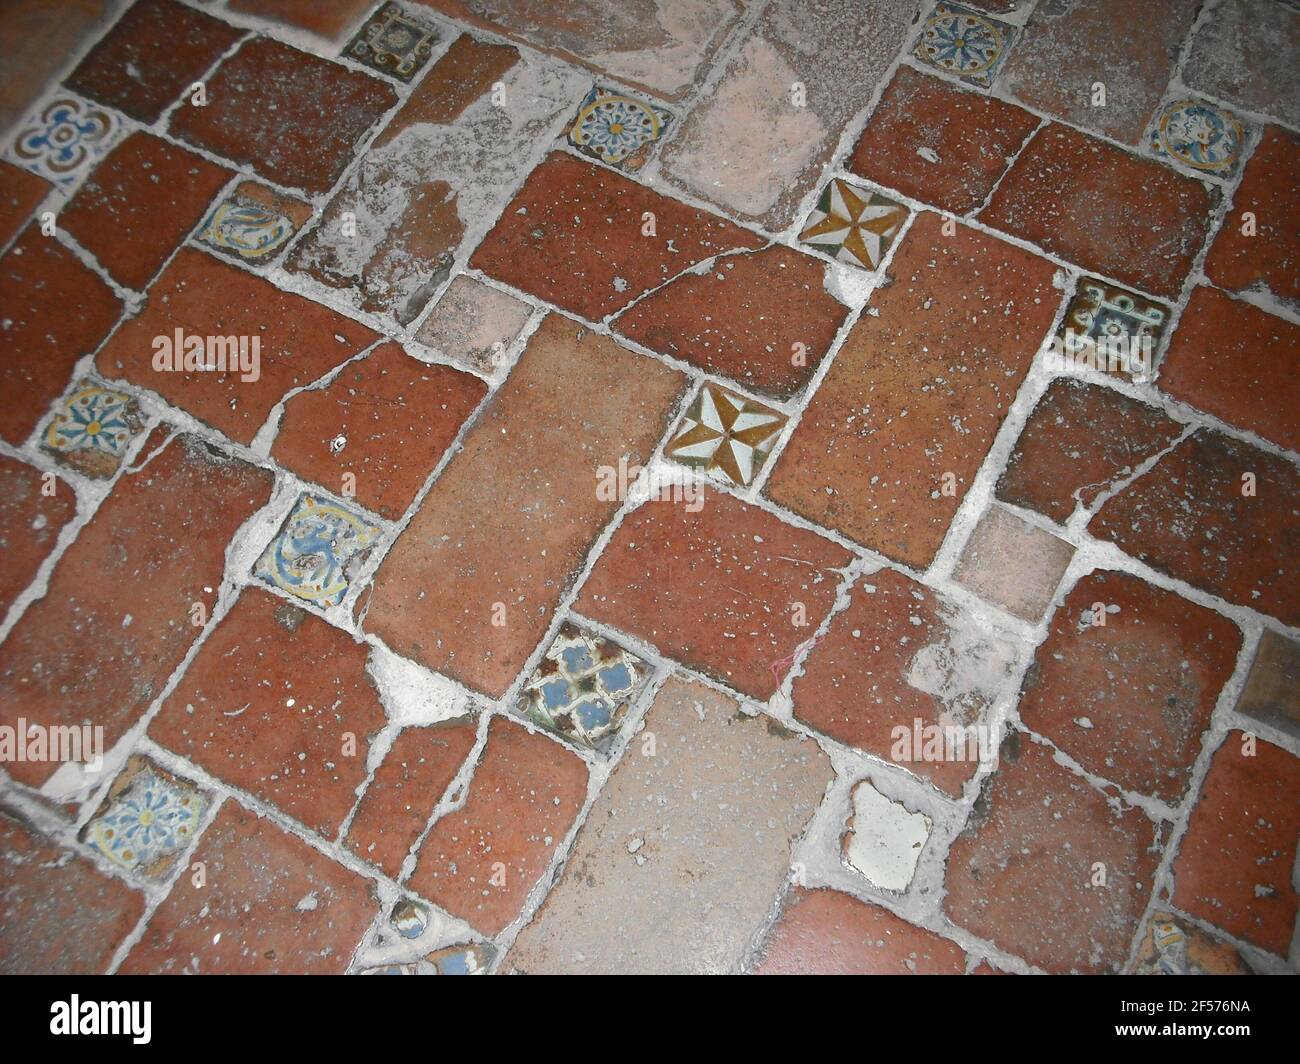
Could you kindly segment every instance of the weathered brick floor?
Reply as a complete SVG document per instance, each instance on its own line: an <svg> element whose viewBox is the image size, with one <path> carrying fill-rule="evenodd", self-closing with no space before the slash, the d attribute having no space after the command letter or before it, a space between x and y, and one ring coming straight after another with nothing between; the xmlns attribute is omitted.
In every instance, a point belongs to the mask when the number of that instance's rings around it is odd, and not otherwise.
<svg viewBox="0 0 1300 1064"><path fill-rule="evenodd" d="M0 9L0 389L0 972L1285 972L1297 969L1297 841L1300 829L1300 5L1286 0L580 0L331 0L12 0ZM54 744L85 725L108 752L90 766L55 758Z"/></svg>

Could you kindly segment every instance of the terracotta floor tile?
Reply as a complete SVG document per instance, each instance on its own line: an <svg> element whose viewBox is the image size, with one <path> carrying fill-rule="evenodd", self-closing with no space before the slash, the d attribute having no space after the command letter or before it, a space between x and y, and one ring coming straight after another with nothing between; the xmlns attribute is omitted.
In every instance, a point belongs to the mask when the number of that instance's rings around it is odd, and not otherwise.
<svg viewBox="0 0 1300 1064"><path fill-rule="evenodd" d="M588 772L585 762L551 740L501 717L490 724L487 744L472 777L463 806L439 819L422 845L409 884L412 889L488 936L497 934L518 915L529 892L544 874L553 853L564 839L586 797Z"/></svg>
<svg viewBox="0 0 1300 1064"><path fill-rule="evenodd" d="M1205 262L1205 273L1214 284L1235 291L1253 290L1268 293L1293 304L1300 304L1300 176L1300 137L1276 126L1265 131L1234 194L1233 203ZM1255 217L1255 235L1243 235L1243 216L1247 211Z"/></svg>
<svg viewBox="0 0 1300 1064"><path fill-rule="evenodd" d="M1080 580L1057 611L1025 681L1019 712L1026 727L1048 738L1089 771L1137 793L1154 796L1176 807L1181 800L1220 691L1232 674L1241 645L1240 630L1222 616L1125 573L1098 571Z"/></svg>
<svg viewBox="0 0 1300 1064"><path fill-rule="evenodd" d="M56 5L44 0L10 0L0 8L0 52L6 60L0 75L0 131L9 130L35 105L72 56L86 47L111 19L114 5L107 0L67 0Z"/></svg>
<svg viewBox="0 0 1300 1064"><path fill-rule="evenodd" d="M810 381L849 310L825 290L826 265L811 257L775 246L750 254L720 257L706 274L679 276L616 318L613 326L618 332L658 352L682 359L710 372L730 378L751 389L783 399L791 397Z"/></svg>
<svg viewBox="0 0 1300 1064"><path fill-rule="evenodd" d="M989 205L980 212L979 220L1031 242L1087 270L1100 272L1159 296L1176 297L1207 234L1213 196L1201 182L1063 126L1051 125L1035 134L998 187Z"/></svg>
<svg viewBox="0 0 1300 1064"><path fill-rule="evenodd" d="M769 4L720 78L693 107L661 156L668 178L693 195L718 204L771 230L782 230L795 221L801 200L820 183L846 126L870 101L876 85L909 32L915 5L888 0L829 0L813 5L794 0L777 0Z"/></svg>
<svg viewBox="0 0 1300 1064"><path fill-rule="evenodd" d="M674 677L665 682L648 711L642 736L654 735L653 757L637 738L613 771L576 840L562 879L502 964L529 973L581 972L585 974L668 973L723 973L736 971L788 876L792 846L819 805L834 772L827 757L811 740L803 739L766 718L742 715L736 702L703 685ZM655 930L647 936L629 934L627 929L644 923Z"/></svg>
<svg viewBox="0 0 1300 1064"><path fill-rule="evenodd" d="M182 876L149 921L144 934L118 969L124 974L338 974L344 972L378 908L368 881L334 862L269 821L228 800L203 835L191 859L204 865L206 882L197 888L189 876Z"/></svg>
<svg viewBox="0 0 1300 1064"><path fill-rule="evenodd" d="M399 733L367 788L347 834L347 846L361 858L380 867L389 877L399 878L406 855L425 828L432 813L468 755L476 739L475 721L465 717L427 726L406 727Z"/></svg>
<svg viewBox="0 0 1300 1064"><path fill-rule="evenodd" d="M275 806L327 838L335 838L367 775L367 751L387 720L376 689L366 670L367 648L342 631L280 597L249 588L209 637L148 729L154 739L217 777Z"/></svg>
<svg viewBox="0 0 1300 1064"><path fill-rule="evenodd" d="M1300 762L1290 753L1262 740L1254 740L1253 754L1247 755L1242 731L1229 732L1212 761L1173 866L1175 906L1265 950L1285 956L1290 946L1299 900L1292 878L1300 829Z"/></svg>
<svg viewBox="0 0 1300 1064"><path fill-rule="evenodd" d="M0 160L0 247L6 245L21 231L50 190L51 186L46 180L5 160Z"/></svg>
<svg viewBox="0 0 1300 1064"><path fill-rule="evenodd" d="M965 214L982 205L1027 137L1041 122L1036 116L1002 100L958 88L939 78L925 75L908 66L900 66L881 98L847 162L850 170L874 182L955 214Z"/></svg>
<svg viewBox="0 0 1300 1064"><path fill-rule="evenodd" d="M1137 6L1126 0L1090 0L1077 4L1043 3L1034 10L1015 49L1001 72L999 88L1044 112L1136 146L1165 91L1184 40L1200 6L1197 0L1154 0ZM1095 84L1105 85L1104 106L1094 104Z"/></svg>
<svg viewBox="0 0 1300 1064"><path fill-rule="evenodd" d="M1236 603L1274 616L1292 626L1300 624L1300 589L1297 584L1296 560L1300 546L1300 520L1290 503L1300 491L1300 474L1290 462L1204 429L1182 443L1131 486L1104 503L1088 527L1093 535L1109 541L1160 571ZM1256 495L1244 495L1246 473L1253 477Z"/></svg>
<svg viewBox="0 0 1300 1064"><path fill-rule="evenodd" d="M378 339L372 330L301 296L281 290L265 280L198 250L183 247L152 285L143 311L123 324L98 353L96 366L106 378L127 380L151 390L241 443L250 443L274 407L290 390L313 382ZM182 333L182 349L193 337L235 338L245 351L237 371L157 369L169 352L176 353L176 333ZM236 347L224 345L213 357L230 362ZM157 336L172 341L165 349L155 344ZM259 359L250 359L256 341Z"/></svg>
<svg viewBox="0 0 1300 1064"><path fill-rule="evenodd" d="M706 0L690 6L689 13L661 5L657 0L518 0L485 4L472 0L416 0L421 3L460 20L492 30L582 64L670 99L684 96L741 14L741 6L733 0Z"/></svg>
<svg viewBox="0 0 1300 1064"><path fill-rule="evenodd" d="M75 92L120 111L141 122L151 124L194 83L203 79L210 67L244 35L243 31L175 0L137 0L64 82Z"/></svg>
<svg viewBox="0 0 1300 1064"><path fill-rule="evenodd" d="M925 757L926 729L963 728L983 723L983 713L1010 683L1015 650L1009 642L967 617L948 598L891 569L861 577L852 590L848 606L834 616L826 632L808 654L791 690L795 718L836 740L905 767L956 798L979 766L980 749L953 744L951 757ZM900 726L906 742L899 746Z"/></svg>
<svg viewBox="0 0 1300 1064"><path fill-rule="evenodd" d="M37 227L30 226L0 261L0 306L5 307L0 333L7 354L0 366L0 381L6 394L22 397L22 402L5 403L0 409L0 438L19 446L45 415L51 402L66 388L77 360L94 350L117 322L123 307L110 288L56 240L42 236Z"/></svg>
<svg viewBox="0 0 1300 1064"><path fill-rule="evenodd" d="M365 15L374 5L374 0L330 0L329 4L317 0L227 0L230 10L263 18L300 29L329 40L338 41L349 35L352 28L359 25Z"/></svg>
<svg viewBox="0 0 1300 1064"><path fill-rule="evenodd" d="M383 344L363 360L345 368L326 388L299 393L288 400L271 456L287 468L339 495L350 485L359 504L392 521L403 515L464 422L486 394L486 387L479 379L450 368L422 363L407 355L398 343Z"/></svg>
<svg viewBox="0 0 1300 1064"><path fill-rule="evenodd" d="M9 814L0 811L0 974L84 975L104 973L117 948L135 926L145 909L145 897L121 880L101 872L89 859L51 844Z"/></svg>
<svg viewBox="0 0 1300 1064"><path fill-rule="evenodd" d="M1244 686L1235 707L1236 712L1300 739L1300 643L1269 630L1264 630Z"/></svg>
<svg viewBox="0 0 1300 1064"><path fill-rule="evenodd" d="M122 477L54 569L46 595L31 605L14 631L0 647L0 712L7 723L18 717L43 725L84 723L103 727L106 749L137 721L201 632L191 622L192 604L201 603L210 614L222 579L227 544L241 523L270 499L271 474L217 454L194 436L173 438L145 467ZM9 770L18 779L39 786L55 768L44 762L14 763ZM144 444L146 455L162 445L164 437L160 429Z"/></svg>
<svg viewBox="0 0 1300 1064"><path fill-rule="evenodd" d="M783 911L764 942L755 975L962 975L965 968L965 954L958 945L929 931L909 924L888 910L834 890L794 888L786 900Z"/></svg>
<svg viewBox="0 0 1300 1064"><path fill-rule="evenodd" d="M762 238L727 221L668 198L621 175L557 152L537 167L470 260L473 267L593 321L599 321L686 270L722 252L742 249L755 250L766 243ZM655 236L642 236L645 213L654 214Z"/></svg>
<svg viewBox="0 0 1300 1064"><path fill-rule="evenodd" d="M1107 973L1121 970L1154 885L1165 830L1136 808L1118 809L1083 779L1054 761L1050 749L1016 733L1004 743L999 770L986 782L963 833L952 844L947 863L945 913L956 924L1051 973ZM1105 867L1105 886L1092 886L1097 862Z"/></svg>
<svg viewBox="0 0 1300 1064"><path fill-rule="evenodd" d="M1025 521L1004 507L992 505L981 517L965 546L954 570L954 580L986 600L1031 623L1040 621L1050 605L1075 549L1063 540Z"/></svg>
<svg viewBox="0 0 1300 1064"><path fill-rule="evenodd" d="M889 273L894 282L873 296L871 306L850 331L770 477L767 492L776 502L890 557L921 569L929 564L994 437L1059 303L1049 262L959 225L951 238L941 235L942 218L920 215L895 254Z"/></svg>
<svg viewBox="0 0 1300 1064"><path fill-rule="evenodd" d="M208 105L182 108L171 121L172 131L180 138L217 155L251 166L262 176L281 184L315 193L329 191L349 163L356 144L397 99L394 89L380 80L271 40L258 38L247 42L220 66L207 83ZM318 120L322 114L331 116L327 124Z"/></svg>
<svg viewBox="0 0 1300 1064"><path fill-rule="evenodd" d="M77 513L76 493L70 484L58 478L53 478L54 494L49 496L42 490L46 482L40 470L6 455L0 455L0 621L23 590L31 583L40 565L55 547L62 529Z"/></svg>
<svg viewBox="0 0 1300 1064"><path fill-rule="evenodd" d="M1194 290L1160 366L1159 387L1168 394L1293 451L1300 451L1300 381L1295 372L1296 351L1300 350L1300 327L1205 285Z"/></svg>
<svg viewBox="0 0 1300 1064"><path fill-rule="evenodd" d="M1267 0L1238 0L1234 3L1218 5L1195 35L1180 77L1187 85L1241 107L1275 116L1293 126L1300 126L1300 88L1292 74L1292 60L1300 44L1300 14L1286 3L1271 3Z"/></svg>
<svg viewBox="0 0 1300 1064"><path fill-rule="evenodd" d="M142 131L127 138L105 157L66 207L59 214L59 224L97 259L115 280L129 288L143 291L162 265L204 215L210 202L231 177L233 172Z"/></svg>
<svg viewBox="0 0 1300 1064"><path fill-rule="evenodd" d="M1000 499L1043 514L1064 525L1079 506L1090 508L1097 499L1174 441L1185 427L1159 410L1105 387L1066 379L1054 379L1031 414L997 484L996 493Z"/></svg>
<svg viewBox="0 0 1300 1064"><path fill-rule="evenodd" d="M495 698L503 695L545 633L555 606L577 573L593 541L621 503L599 495L600 467L616 469L645 462L662 435L685 382L681 375L557 316L545 318L512 372L463 441L463 448L444 470L379 569L364 626L394 649Z"/></svg>
<svg viewBox="0 0 1300 1064"><path fill-rule="evenodd" d="M651 500L626 517L598 561L578 598L577 611L648 641L668 656L698 669L760 700L775 693L799 646L810 637L833 604L840 572L852 558L848 551L814 533L788 525L771 514L722 492L701 492L694 504Z"/></svg>
<svg viewBox="0 0 1300 1064"><path fill-rule="evenodd" d="M494 375L504 367L507 348L523 330L532 312L532 307L515 297L462 274L453 280L419 328L416 339L445 357L485 374Z"/></svg>

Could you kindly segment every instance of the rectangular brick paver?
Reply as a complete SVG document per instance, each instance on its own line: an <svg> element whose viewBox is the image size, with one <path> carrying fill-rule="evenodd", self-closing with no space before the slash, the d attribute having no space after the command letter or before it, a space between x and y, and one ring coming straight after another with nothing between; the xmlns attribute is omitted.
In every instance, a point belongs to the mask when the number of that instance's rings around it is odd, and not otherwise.
<svg viewBox="0 0 1300 1064"><path fill-rule="evenodd" d="M41 472L33 466L7 456L0 456L0 619L32 580L39 566L56 545L62 527L77 515L76 493L66 481L55 478L53 495L42 490L46 482Z"/></svg>

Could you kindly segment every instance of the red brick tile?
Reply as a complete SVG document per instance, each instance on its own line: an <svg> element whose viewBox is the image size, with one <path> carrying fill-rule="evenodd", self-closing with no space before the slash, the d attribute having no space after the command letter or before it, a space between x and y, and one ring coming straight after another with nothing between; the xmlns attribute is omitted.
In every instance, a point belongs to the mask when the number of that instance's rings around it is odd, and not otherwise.
<svg viewBox="0 0 1300 1064"><path fill-rule="evenodd" d="M1070 262L1168 298L1176 297L1206 236L1213 201L1204 184L1153 161L1139 158L1067 127L1052 125L1036 133L978 216L984 223L1021 237Z"/></svg>
<svg viewBox="0 0 1300 1064"><path fill-rule="evenodd" d="M318 0L229 0L228 6L231 10L264 18L301 29L327 39L339 41L354 27L358 25L373 5L373 0L332 0L328 3L322 3Z"/></svg>
<svg viewBox="0 0 1300 1064"><path fill-rule="evenodd" d="M984 203L1013 157L1040 120L1030 113L996 98L960 88L907 66L900 66L872 115L849 160L849 169L869 180L955 214L965 214Z"/></svg>
<svg viewBox="0 0 1300 1064"><path fill-rule="evenodd" d="M151 124L195 82L201 80L213 64L243 36L245 32L174 0L137 0L65 81L75 92L123 112L143 123Z"/></svg>
<svg viewBox="0 0 1300 1064"><path fill-rule="evenodd" d="M585 763L550 740L498 716L490 725L487 743L468 787L468 794L461 808L440 818L423 843L409 885L421 895L488 935L496 935L518 915L529 892L545 873L555 849L562 843L586 797L588 772Z"/></svg>
<svg viewBox="0 0 1300 1064"><path fill-rule="evenodd" d="M174 438L140 470L125 474L55 567L45 596L33 603L0 649L0 715L7 724L20 716L37 725L103 725L105 746L110 748L142 715L201 632L191 622L191 606L201 602L209 612L215 604L224 569L226 546L242 522L269 500L272 478L267 472L217 454L193 436ZM53 764L28 762L10 765L12 776L38 786L55 770ZM160 429L143 446L146 455L162 445Z"/></svg>
<svg viewBox="0 0 1300 1064"><path fill-rule="evenodd" d="M1290 450L1300 450L1300 380L1295 372L1296 353L1300 348L1300 327L1207 286L1195 289L1161 363L1158 385L1168 395L1214 414L1229 423L1254 432Z"/></svg>
<svg viewBox="0 0 1300 1064"><path fill-rule="evenodd" d="M1261 740L1254 740L1254 755L1246 757L1243 732L1230 732L1214 756L1173 867L1175 886L1173 901L1177 907L1263 949L1285 956L1289 950L1299 901L1292 877L1300 831L1300 762L1289 752Z"/></svg>
<svg viewBox="0 0 1300 1064"><path fill-rule="evenodd" d="M1242 640L1238 628L1224 617L1125 573L1102 571L1080 579L1056 614L1026 678L1019 711L1025 726L1051 740L1091 773L1176 806L1184 794L1220 691L1233 672ZM1097 625L1098 603L1105 612L1104 625Z"/></svg>
<svg viewBox="0 0 1300 1064"><path fill-rule="evenodd" d="M1235 707L1237 713L1274 728L1300 740L1300 643L1267 629L1262 634L1246 681Z"/></svg>
<svg viewBox="0 0 1300 1064"><path fill-rule="evenodd" d="M577 608L585 616L605 622L654 644L666 655L698 669L754 697L764 700L776 691L798 647L811 636L834 603L840 572L852 558L848 551L814 533L787 524L763 510L723 493L700 493L695 504L651 500L626 517L601 556L581 592Z"/></svg>
<svg viewBox="0 0 1300 1064"><path fill-rule="evenodd" d="M45 495L42 491L44 480L40 471L16 459L0 454L0 620L17 597L32 581L40 565L56 545L61 529L76 516L77 502L75 491L66 481L54 477L54 495Z"/></svg>
<svg viewBox="0 0 1300 1064"><path fill-rule="evenodd" d="M1237 0L1233 3L1216 5L1197 32L1179 78L1187 85L1237 106L1275 116L1293 127L1300 126L1300 87L1293 76L1295 51L1300 47L1300 16L1291 5L1263 0Z"/></svg>
<svg viewBox="0 0 1300 1064"><path fill-rule="evenodd" d="M831 738L907 768L957 798L979 765L979 749L956 751L964 756L943 760L923 759L921 750L897 746L894 728L902 726L910 738L918 720L921 728L976 725L1009 678L1013 649L995 635L980 632L944 597L898 572L882 570L862 578L852 590L848 606L834 616L826 632L809 653L791 690L795 717Z"/></svg>
<svg viewBox="0 0 1300 1064"><path fill-rule="evenodd" d="M782 505L904 563L923 569L933 558L1018 389L1059 303L1049 262L960 225L952 238L941 235L942 218L926 213L919 216L892 260L889 283L851 330L771 476L767 493Z"/></svg>
<svg viewBox="0 0 1300 1064"><path fill-rule="evenodd" d="M1102 505L1088 528L1093 535L1116 543L1123 550L1160 571L1233 602L1277 617L1292 627L1300 623L1300 593L1295 560L1300 556L1300 521L1292 504L1300 493L1300 474L1290 462L1206 429L1185 440L1143 477ZM1249 473L1254 477L1256 495L1243 495L1243 477Z"/></svg>
<svg viewBox="0 0 1300 1064"><path fill-rule="evenodd" d="M328 191L349 164L356 143L398 99L393 89L378 79L267 39L254 39L223 63L207 83L208 105L183 108L172 120L172 130L182 139L224 157L252 166L259 174L278 183L316 193Z"/></svg>
<svg viewBox="0 0 1300 1064"><path fill-rule="evenodd" d="M143 291L157 271L203 216L210 202L232 175L231 171L142 131L127 138L103 160L67 206L59 213L59 223L104 266L111 276L126 287Z"/></svg>
<svg viewBox="0 0 1300 1064"><path fill-rule="evenodd" d="M90 860L50 844L16 819L0 811L0 974L80 975L104 973L120 943L134 927L145 909L144 895L99 870Z"/></svg>
<svg viewBox="0 0 1300 1064"><path fill-rule="evenodd" d="M1074 4L1047 3L1037 6L999 76L999 88L1044 112L1107 135L1136 146L1165 91L1184 40L1200 7L1199 0L1156 0L1135 6L1130 0L1091 0ZM1105 106L1094 106L1094 86L1100 82L1106 87Z"/></svg>
<svg viewBox="0 0 1300 1064"><path fill-rule="evenodd" d="M103 28L115 12L110 0L69 0L56 4L43 0L9 0L0 7L0 53L5 56L4 70L0 72L0 129L7 129L20 120L35 106L72 57L80 52Z"/></svg>
<svg viewBox="0 0 1300 1064"><path fill-rule="evenodd" d="M880 906L864 903L849 895L830 889L810 890L795 888L787 899L783 911L764 942L755 975L962 975L965 968L965 954L957 944L905 921Z"/></svg>
<svg viewBox="0 0 1300 1064"><path fill-rule="evenodd" d="M444 470L377 572L365 626L395 650L493 697L501 697L544 635L555 607L619 502L599 496L600 466L618 469L621 458L632 466L646 461L662 434L685 381L681 375L559 317L545 318L512 372L463 441L463 448ZM505 624L493 624L499 603Z"/></svg>
<svg viewBox="0 0 1300 1064"><path fill-rule="evenodd" d="M249 444L277 402L291 389L311 383L379 338L372 330L300 296L280 290L267 281L195 249L183 248L153 284L144 310L121 326L96 357L99 370L107 378L122 378L152 390L241 443ZM256 337L261 347L257 381L244 381L240 372L200 371L180 372L155 370L155 337L173 338L179 329L188 337L245 337L250 345Z"/></svg>
<svg viewBox="0 0 1300 1064"><path fill-rule="evenodd" d="M56 240L41 236L38 227L30 226L0 261L0 305L5 308L0 332L7 354L0 366L0 382L6 395L22 400L0 406L0 438L16 445L21 444L45 415L49 404L66 388L77 360L94 350L116 322L123 308L111 289Z"/></svg>
<svg viewBox="0 0 1300 1064"><path fill-rule="evenodd" d="M1031 623L1039 622L1050 605L1075 549L1063 540L1029 523L1005 508L993 505L985 512L968 540L954 569L954 580L982 598Z"/></svg>
<svg viewBox="0 0 1300 1064"><path fill-rule="evenodd" d="M1255 290L1271 293L1280 299L1300 304L1300 192L1300 137L1276 126L1266 129L1234 194L1232 205L1205 261L1205 274L1217 285L1235 291ZM1246 211L1254 215L1255 235L1244 236L1242 216Z"/></svg>
<svg viewBox="0 0 1300 1064"><path fill-rule="evenodd" d="M370 782L347 833L347 844L358 856L382 869L390 878L399 878L404 860L425 827L436 806L472 748L476 738L476 725L467 717L428 726L403 728Z"/></svg>
<svg viewBox="0 0 1300 1064"><path fill-rule="evenodd" d="M1152 890L1164 831L1137 808L1118 809L1080 777L1055 762L1049 749L1015 733L1003 745L999 770L987 780L963 833L952 843L947 863L945 913L954 923L1049 972L1114 973L1122 968ZM1104 866L1105 885L1092 886L1099 864Z"/></svg>
<svg viewBox="0 0 1300 1064"><path fill-rule="evenodd" d="M143 936L118 969L125 974L342 974L379 908L365 879L327 858L291 834L228 799L202 837L190 860L204 865L205 884L195 887L192 875L182 875L148 923Z"/></svg>
<svg viewBox="0 0 1300 1064"><path fill-rule="evenodd" d="M346 367L326 388L300 393L288 400L271 456L286 468L339 494L345 474L353 474L357 502L393 521L400 517L488 389L479 379L448 367L424 364L408 356L397 343L385 343L357 364Z"/></svg>
<svg viewBox="0 0 1300 1064"><path fill-rule="evenodd" d="M1173 443L1184 427L1158 409L1101 386L1058 378L1052 382L1031 414L997 484L996 493L1000 499L1041 513L1064 525L1080 504L1086 509L1143 463Z"/></svg>
<svg viewBox="0 0 1300 1064"><path fill-rule="evenodd" d="M45 179L0 159L0 248L10 242L25 225L52 187Z"/></svg>
<svg viewBox="0 0 1300 1064"><path fill-rule="evenodd" d="M369 746L387 720L376 689L366 670L368 648L341 630L277 596L250 587L211 634L151 724L149 732L153 739L219 778L258 797L330 839L336 836L366 777Z"/></svg>
<svg viewBox="0 0 1300 1064"><path fill-rule="evenodd" d="M825 290L826 267L818 260L776 245L751 254L719 258L707 274L678 277L615 319L616 331L656 351L679 358L765 394L788 399L808 383L829 347L849 310Z"/></svg>
<svg viewBox="0 0 1300 1064"><path fill-rule="evenodd" d="M723 251L761 248L765 240L727 221L668 198L621 175L556 152L535 169L472 258L471 266L595 322L610 315L687 269ZM655 215L655 236L642 236L643 213Z"/></svg>

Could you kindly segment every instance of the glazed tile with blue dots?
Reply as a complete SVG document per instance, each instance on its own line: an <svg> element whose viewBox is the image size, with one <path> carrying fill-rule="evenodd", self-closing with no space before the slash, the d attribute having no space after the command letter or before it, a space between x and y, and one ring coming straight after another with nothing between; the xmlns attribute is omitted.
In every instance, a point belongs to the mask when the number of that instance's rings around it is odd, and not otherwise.
<svg viewBox="0 0 1300 1064"><path fill-rule="evenodd" d="M912 49L912 55L924 63L953 75L969 84L983 88L991 87L1016 37L1016 27L958 4L939 3L927 19Z"/></svg>
<svg viewBox="0 0 1300 1064"><path fill-rule="evenodd" d="M254 567L254 575L263 581L298 598L326 607L341 604L349 588L349 566L361 561L382 535L382 530L356 513L330 500L304 493L299 498L280 531L268 546Z"/></svg>
<svg viewBox="0 0 1300 1064"><path fill-rule="evenodd" d="M582 102L568 132L568 141L582 153L625 171L635 171L641 169L673 120L671 112L632 96L596 86L590 91Z"/></svg>
<svg viewBox="0 0 1300 1064"><path fill-rule="evenodd" d="M89 103L71 95L60 95L31 116L20 126L10 151L11 158L24 168L66 189L76 184L111 146L121 128L119 120L112 111Z"/></svg>

